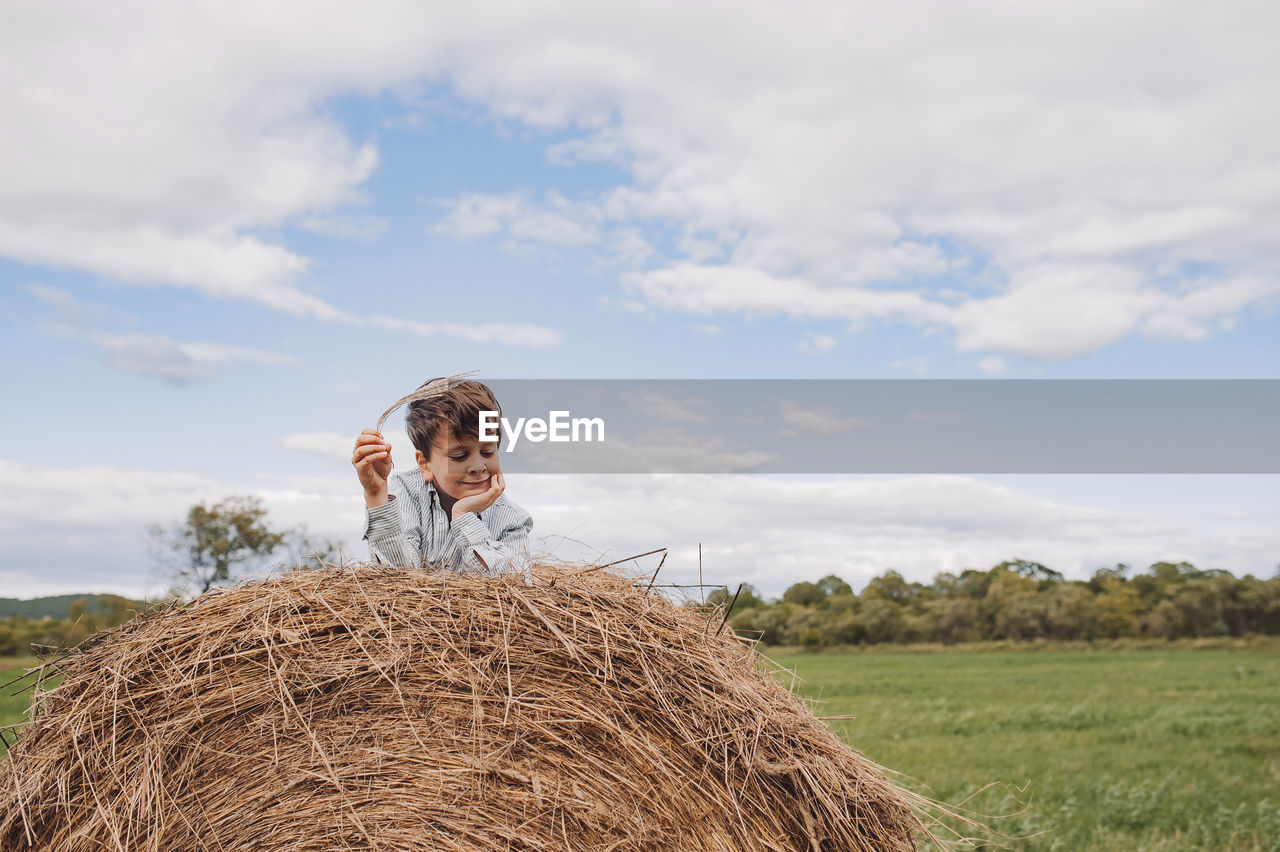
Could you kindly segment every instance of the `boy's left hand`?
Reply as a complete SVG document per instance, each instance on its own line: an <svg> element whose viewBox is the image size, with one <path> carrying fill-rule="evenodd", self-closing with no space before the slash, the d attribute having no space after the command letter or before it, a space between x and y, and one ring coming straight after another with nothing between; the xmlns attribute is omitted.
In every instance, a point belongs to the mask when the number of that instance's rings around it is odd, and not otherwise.
<svg viewBox="0 0 1280 852"><path fill-rule="evenodd" d="M460 499L455 503L452 512L452 519L456 520L466 513L472 512L479 513L492 506L505 489L505 480L502 473L498 472L493 475L490 487L484 493Z"/></svg>

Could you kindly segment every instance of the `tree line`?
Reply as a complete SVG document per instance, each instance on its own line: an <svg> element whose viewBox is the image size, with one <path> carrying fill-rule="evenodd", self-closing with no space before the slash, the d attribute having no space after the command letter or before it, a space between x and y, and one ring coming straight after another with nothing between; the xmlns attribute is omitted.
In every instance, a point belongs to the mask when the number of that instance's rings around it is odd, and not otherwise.
<svg viewBox="0 0 1280 852"><path fill-rule="evenodd" d="M763 600L751 586L743 585L728 621L741 637L757 638L769 645L799 645L813 650L824 646L890 643L957 643L990 640L1088 640L1133 637L1169 639L1257 634L1280 635L1280 574L1266 581L1249 574L1239 579L1223 569L1201 569L1187 562L1157 562L1140 574L1124 564L1097 570L1089 580L1066 580L1061 573L1035 562L1013 559L986 570L972 569L937 574L931 583L908 582L895 570L874 578L859 594L835 574L790 586L779 599ZM733 596L726 587L709 594L708 603L727 606Z"/></svg>
<svg viewBox="0 0 1280 852"><path fill-rule="evenodd" d="M135 617L147 605L116 595L93 595L69 598L64 617L10 615L0 619L0 656L28 655L34 648L61 648L74 647L98 631L115 627Z"/></svg>
<svg viewBox="0 0 1280 852"><path fill-rule="evenodd" d="M1139 574L1123 564L1097 570L1088 581L1071 580L1041 564L1021 559L1003 562L987 570L967 569L957 574L941 572L928 584L907 581L895 570L873 578L859 594L837 575L791 585L779 599L764 600L752 586L744 584L734 600L726 587L712 591L706 603L722 611L732 603L728 622L738 634L772 645L799 645L813 649L834 645L922 642L948 644L989 640L1089 640L1133 637L1169 639L1257 634L1280 635L1280 573L1268 581L1249 575L1239 578L1221 569L1200 569L1187 562L1157 562ZM171 585L168 600L190 597L262 569L298 570L342 561L336 542L312 537L304 527L279 531L268 524L264 507L254 498L233 497L216 504L192 506L182 524L149 529L154 553ZM0 618L0 656L27 653L32 646L70 647L96 632L126 622L145 606L114 595L71 598L66 618Z"/></svg>

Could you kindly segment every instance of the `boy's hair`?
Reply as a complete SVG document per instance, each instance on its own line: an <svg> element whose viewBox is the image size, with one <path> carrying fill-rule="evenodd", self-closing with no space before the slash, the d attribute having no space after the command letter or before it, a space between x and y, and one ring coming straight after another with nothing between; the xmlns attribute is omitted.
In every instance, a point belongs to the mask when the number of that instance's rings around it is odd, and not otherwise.
<svg viewBox="0 0 1280 852"><path fill-rule="evenodd" d="M453 382L447 389L426 399L410 402L407 407L406 430L416 449L429 457L432 445L446 428L448 436L460 442L476 439L479 434L479 415L481 411L495 411L500 413L501 409L491 389L482 383L471 380ZM432 384L446 381L442 376L422 384L420 390ZM501 429L498 429L499 441L495 444L495 448L501 444Z"/></svg>

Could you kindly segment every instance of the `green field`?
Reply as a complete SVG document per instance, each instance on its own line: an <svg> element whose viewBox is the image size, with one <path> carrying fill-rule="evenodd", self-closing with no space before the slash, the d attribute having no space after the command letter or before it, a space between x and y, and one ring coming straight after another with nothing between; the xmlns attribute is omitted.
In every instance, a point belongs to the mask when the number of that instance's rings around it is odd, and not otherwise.
<svg viewBox="0 0 1280 852"><path fill-rule="evenodd" d="M855 720L830 723L852 746L904 775L896 780L941 801L956 803L977 792L966 806L1003 834L1007 848L1047 850L1280 850L1280 654L1274 648L1165 650L822 653L771 652L779 663L795 671L819 715L855 715ZM20 722L27 698L0 694L0 725ZM0 681L7 680L31 661L7 660L0 664Z"/></svg>
<svg viewBox="0 0 1280 852"><path fill-rule="evenodd" d="M876 761L908 776L897 780L937 800L954 804L978 792L966 805L1005 836L1008 848L1041 850L1280 850L1280 654L1273 650L1176 650L815 654L777 652L770 655L800 677L818 715L855 715L855 720L830 723L847 742Z"/></svg>
<svg viewBox="0 0 1280 852"><path fill-rule="evenodd" d="M20 691L27 680L0 689L0 727L19 724L24 720L24 713L28 706L30 697L29 692ZM32 666L36 665L39 661L31 657L0 657L0 684L7 683ZM0 755L7 751L6 746L0 740ZM6 730L5 735L11 743L14 735Z"/></svg>

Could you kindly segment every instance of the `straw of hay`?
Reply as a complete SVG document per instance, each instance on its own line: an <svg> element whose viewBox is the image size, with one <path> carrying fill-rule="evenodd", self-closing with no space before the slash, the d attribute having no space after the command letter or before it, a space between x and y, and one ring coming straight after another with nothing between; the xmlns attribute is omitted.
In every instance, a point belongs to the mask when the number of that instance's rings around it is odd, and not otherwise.
<svg viewBox="0 0 1280 852"><path fill-rule="evenodd" d="M0 848L7 850L346 850L911 850L921 825L900 792L758 666L755 652L728 633L717 635L707 617L601 573L534 580L366 566L289 573L223 590L138 618L60 663L63 682L34 696L31 720L0 770Z"/></svg>
<svg viewBox="0 0 1280 852"><path fill-rule="evenodd" d="M476 371L471 371L431 380L409 394L403 396L381 414L376 423L375 430L381 432L386 421L397 409L404 405L414 402L433 398L442 395L463 381L468 380L470 376L474 375Z"/></svg>

